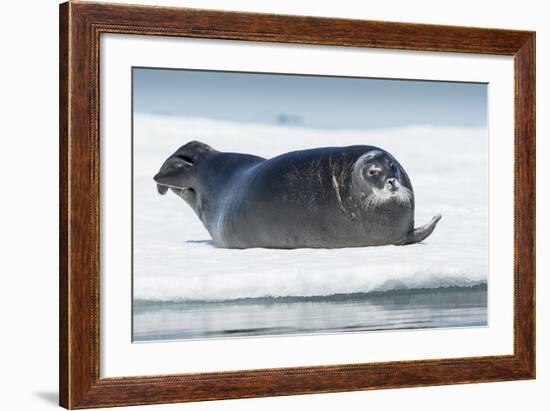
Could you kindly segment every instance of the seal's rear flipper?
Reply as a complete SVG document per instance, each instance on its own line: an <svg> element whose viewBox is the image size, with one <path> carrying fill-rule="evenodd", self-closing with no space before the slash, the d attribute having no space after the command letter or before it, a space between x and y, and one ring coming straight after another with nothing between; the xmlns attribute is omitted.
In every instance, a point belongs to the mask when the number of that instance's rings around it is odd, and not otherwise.
<svg viewBox="0 0 550 411"><path fill-rule="evenodd" d="M176 188L186 188L182 186L182 184L185 177L185 170L193 166L193 160L187 156L176 153L167 159L159 171L154 177L155 182L157 182L157 189L160 195L165 195L169 187Z"/></svg>
<svg viewBox="0 0 550 411"><path fill-rule="evenodd" d="M164 185L157 184L157 189L159 194L163 195L166 194L169 188L168 186L164 186Z"/></svg>
<svg viewBox="0 0 550 411"><path fill-rule="evenodd" d="M154 176L155 183L157 181L157 189L159 194L163 195L167 192L170 187L178 188L181 184L180 180L182 179L181 174L181 170L176 168L170 168L166 170L167 171L162 170Z"/></svg>
<svg viewBox="0 0 550 411"><path fill-rule="evenodd" d="M396 245L404 245L417 243L422 241L428 237L432 233L435 228L437 224L441 219L441 215L439 214L432 218L432 219L429 223L421 227L413 229L406 237L405 239L397 243Z"/></svg>

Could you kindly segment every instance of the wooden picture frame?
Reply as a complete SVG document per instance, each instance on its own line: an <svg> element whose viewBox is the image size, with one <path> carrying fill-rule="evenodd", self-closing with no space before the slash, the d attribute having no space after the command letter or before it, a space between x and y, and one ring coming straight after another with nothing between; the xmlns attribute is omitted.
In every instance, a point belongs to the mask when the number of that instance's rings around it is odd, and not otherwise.
<svg viewBox="0 0 550 411"><path fill-rule="evenodd" d="M239 13L177 8L70 2L60 5L60 347L60 405L69 409L284 395L530 379L535 378L535 32L504 30L246 13ZM99 231L99 55L101 33L122 33L126 34L240 40L446 52L474 53L513 56L515 76L515 109L514 288L514 355L324 366L117 378L100 378L99 299Z"/></svg>

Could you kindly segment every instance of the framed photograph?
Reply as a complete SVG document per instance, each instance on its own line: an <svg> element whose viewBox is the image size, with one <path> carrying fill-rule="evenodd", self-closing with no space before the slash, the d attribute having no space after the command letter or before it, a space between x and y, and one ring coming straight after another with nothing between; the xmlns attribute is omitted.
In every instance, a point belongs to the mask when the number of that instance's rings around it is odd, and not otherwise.
<svg viewBox="0 0 550 411"><path fill-rule="evenodd" d="M60 404L69 409L528 379L535 378L535 32L215 11L178 8L70 2L60 5Z"/></svg>

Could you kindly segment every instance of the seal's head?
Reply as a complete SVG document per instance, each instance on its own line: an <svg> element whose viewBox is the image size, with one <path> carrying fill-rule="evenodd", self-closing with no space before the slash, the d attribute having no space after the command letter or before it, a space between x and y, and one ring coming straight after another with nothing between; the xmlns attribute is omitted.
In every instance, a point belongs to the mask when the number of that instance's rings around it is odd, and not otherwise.
<svg viewBox="0 0 550 411"><path fill-rule="evenodd" d="M163 195L170 189L176 194L187 202L194 210L198 212L197 195L197 182L194 175L194 168L202 158L215 150L211 147L203 143L196 141L192 141L181 147L164 162L159 171L154 177L157 187L158 192Z"/></svg>
<svg viewBox="0 0 550 411"><path fill-rule="evenodd" d="M388 153L382 150L375 149L367 152L362 155L357 159L352 168L352 184L362 203L365 208L380 207L384 207L390 204L413 208L414 196L408 177L403 169L397 161Z"/></svg>

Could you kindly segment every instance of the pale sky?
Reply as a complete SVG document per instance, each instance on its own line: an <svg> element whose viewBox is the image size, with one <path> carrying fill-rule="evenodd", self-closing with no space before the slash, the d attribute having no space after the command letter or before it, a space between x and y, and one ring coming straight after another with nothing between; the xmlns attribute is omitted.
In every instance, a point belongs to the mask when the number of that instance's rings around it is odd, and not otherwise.
<svg viewBox="0 0 550 411"><path fill-rule="evenodd" d="M298 118L296 122L306 127L321 128L355 128L364 129L421 125L444 126L472 126L487 127L487 84L477 83L446 82L315 76L248 73L139 68L133 68L134 112L203 117L238 122L277 124L281 115Z"/></svg>

